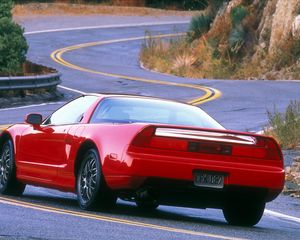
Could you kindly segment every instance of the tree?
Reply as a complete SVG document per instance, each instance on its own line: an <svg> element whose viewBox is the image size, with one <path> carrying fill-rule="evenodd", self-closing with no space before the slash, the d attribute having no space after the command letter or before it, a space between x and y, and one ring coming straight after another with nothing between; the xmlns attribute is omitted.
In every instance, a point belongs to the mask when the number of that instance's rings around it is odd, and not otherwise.
<svg viewBox="0 0 300 240"><path fill-rule="evenodd" d="M13 1L11 0L0 1L0 75L16 75L22 73L22 67L26 60L26 55L28 47L25 37L23 35L25 30L19 25L13 21L11 12L13 5Z"/></svg>
<svg viewBox="0 0 300 240"><path fill-rule="evenodd" d="M13 1L11 0L2 0L0 3L0 19L6 17L11 19L12 18L12 14L11 12L13 5Z"/></svg>

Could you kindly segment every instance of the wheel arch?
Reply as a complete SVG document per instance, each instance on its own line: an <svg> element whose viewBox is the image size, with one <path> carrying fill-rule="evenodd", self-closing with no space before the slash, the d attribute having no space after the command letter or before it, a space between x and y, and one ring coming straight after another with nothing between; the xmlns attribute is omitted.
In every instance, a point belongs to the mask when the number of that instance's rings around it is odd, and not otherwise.
<svg viewBox="0 0 300 240"><path fill-rule="evenodd" d="M11 140L13 144L14 150L15 152L15 147L13 139L11 135L6 131L2 133L0 137L0 150L1 150L4 144L7 140Z"/></svg>
<svg viewBox="0 0 300 240"><path fill-rule="evenodd" d="M85 140L80 146L77 152L74 165L74 173L75 177L77 177L78 171L80 167L80 166L83 156L86 152L88 150L92 148L96 149L98 152L100 160L100 165L101 163L101 156L98 148L96 144L91 140Z"/></svg>

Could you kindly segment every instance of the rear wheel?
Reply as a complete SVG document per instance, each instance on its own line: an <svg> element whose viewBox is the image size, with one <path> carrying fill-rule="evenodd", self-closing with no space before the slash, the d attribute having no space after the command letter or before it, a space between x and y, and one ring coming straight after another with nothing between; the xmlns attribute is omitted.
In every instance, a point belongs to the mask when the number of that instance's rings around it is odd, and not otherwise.
<svg viewBox="0 0 300 240"><path fill-rule="evenodd" d="M244 204L238 203L231 203L226 205L223 209L223 213L225 218L228 223L232 225L247 226L253 226L257 224L260 220L261 219L264 212L265 207L265 203L261 201L252 201L254 202L242 203Z"/></svg>
<svg viewBox="0 0 300 240"><path fill-rule="evenodd" d="M111 190L107 186L104 179L98 153L95 149L90 149L85 153L78 172L77 179L77 188L78 202L80 207L85 210L96 210L100 209L104 210L112 208L116 202L116 198Z"/></svg>
<svg viewBox="0 0 300 240"><path fill-rule="evenodd" d="M13 144L11 140L7 140L3 145L0 158L0 193L2 194L16 196L22 195L25 189L26 185L19 182L16 178L16 171L15 160L14 149Z"/></svg>

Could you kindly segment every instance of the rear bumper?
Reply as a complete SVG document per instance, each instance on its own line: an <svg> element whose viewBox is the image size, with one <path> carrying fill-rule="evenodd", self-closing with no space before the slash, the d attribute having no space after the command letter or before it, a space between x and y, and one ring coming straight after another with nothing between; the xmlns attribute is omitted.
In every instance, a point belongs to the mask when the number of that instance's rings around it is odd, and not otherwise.
<svg viewBox="0 0 300 240"><path fill-rule="evenodd" d="M266 202L278 196L271 193L266 189L249 187L233 186L226 185L223 189L201 188L194 186L193 182L168 179L154 178L148 178L141 187L139 191L143 191L147 190L148 195L157 200L159 204L184 207L199 208L217 208L222 209L227 203L236 202L243 204L249 204L253 202Z"/></svg>
<svg viewBox="0 0 300 240"><path fill-rule="evenodd" d="M189 187L182 186L182 189L192 189L194 191L206 188L196 187L193 185L194 179L193 172L198 171L205 171L218 172L225 175L224 184L224 188L226 191L231 188L256 189L264 193L266 201L270 201L277 197L283 189L285 176L283 168L278 166L271 166L272 162L269 162L270 165L257 164L251 164L243 159L239 161L239 159L224 159L224 161L217 161L201 159L185 159L181 157L170 157L155 155L136 153L127 155L125 161L127 167L124 176L116 176L109 179L110 184L113 189L138 189L144 186L149 179L166 179L187 182ZM160 180L155 183L160 186ZM213 189L209 189L207 190L218 191Z"/></svg>

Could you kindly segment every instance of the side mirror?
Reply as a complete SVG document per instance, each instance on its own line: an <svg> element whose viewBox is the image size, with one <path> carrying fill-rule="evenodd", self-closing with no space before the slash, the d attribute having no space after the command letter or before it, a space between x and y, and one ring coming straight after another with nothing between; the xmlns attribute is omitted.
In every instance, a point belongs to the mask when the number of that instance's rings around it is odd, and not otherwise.
<svg viewBox="0 0 300 240"><path fill-rule="evenodd" d="M31 125L41 125L43 120L43 118L41 114L37 114L33 113L32 114L28 114L25 119L25 122Z"/></svg>

